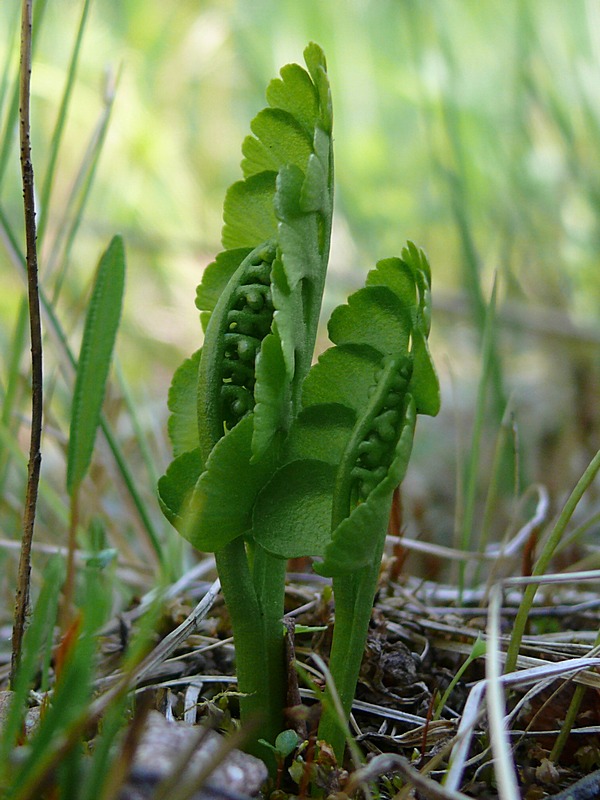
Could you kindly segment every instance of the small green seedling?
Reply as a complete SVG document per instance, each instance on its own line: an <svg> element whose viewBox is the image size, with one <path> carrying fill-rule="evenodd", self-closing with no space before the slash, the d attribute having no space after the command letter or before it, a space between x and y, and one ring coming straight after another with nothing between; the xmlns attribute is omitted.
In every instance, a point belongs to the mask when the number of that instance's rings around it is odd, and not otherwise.
<svg viewBox="0 0 600 800"><path fill-rule="evenodd" d="M288 729L283 731L276 737L274 745L263 739L259 739L259 743L273 752L277 764L276 787L277 790L280 786L286 759L298 746L302 740L294 730Z"/></svg>
<svg viewBox="0 0 600 800"><path fill-rule="evenodd" d="M434 721L439 719L448 700L454 689L461 678L470 665L479 658L485 657L487 648L485 639L479 634L472 647L471 651L452 679L438 703L433 717Z"/></svg>
<svg viewBox="0 0 600 800"><path fill-rule="evenodd" d="M293 557L319 557L318 572L332 577L337 611L330 668L346 714L350 711L374 596L394 488L403 480L410 455L417 413L436 414L439 407L439 387L427 343L430 325L430 269L425 255L410 242L399 258L386 259L367 275L366 285L332 313L328 333L334 345L311 367L329 251L333 195L332 111L324 54L314 43L304 52L307 70L291 63L267 88L269 107L258 113L242 146L244 179L228 189L224 207L223 245L226 249L206 269L196 297L205 334L203 347L176 371L169 396L170 432L175 458L159 484L159 499L166 516L197 549L214 552L234 631L242 723L261 718L258 736L272 744L284 726L285 674L282 628L286 559ZM345 745L325 708L319 735L331 742L339 759ZM255 738L249 748L264 756L268 749Z"/></svg>

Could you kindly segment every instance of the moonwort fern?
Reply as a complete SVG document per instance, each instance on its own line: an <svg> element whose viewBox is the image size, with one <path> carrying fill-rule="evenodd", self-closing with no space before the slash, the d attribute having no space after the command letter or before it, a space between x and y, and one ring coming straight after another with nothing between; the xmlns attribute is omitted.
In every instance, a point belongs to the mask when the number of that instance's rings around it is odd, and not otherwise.
<svg viewBox="0 0 600 800"><path fill-rule="evenodd" d="M367 276L367 286L351 296L347 304L336 309L329 322L329 336L335 346L325 351L304 382L303 407L289 433L281 465L259 495L254 509L253 536L268 551L283 558L309 554L324 559L314 566L319 573L333 577L336 613L330 668L346 715L350 712L377 582L394 489L402 482L410 457L417 413L435 415L439 409L439 386L427 344L430 322L430 269L424 254L410 243L399 258L384 260ZM319 735L333 744L339 757L343 754L344 735L330 703L324 710Z"/></svg>
<svg viewBox="0 0 600 800"><path fill-rule="evenodd" d="M417 413L436 414L439 407L439 387L427 345L431 317L429 265L423 253L410 243L400 257L380 261L367 277L366 285L333 313L328 328L333 345L310 369L328 256L332 209L333 165L331 145L331 107L324 55L314 43L304 51L308 70L288 64L266 92L270 107L259 113L243 146L244 180L232 185L225 199L223 241L226 248L206 270L196 297L205 334L203 348L176 371L169 397L171 434L175 458L158 487L163 512L197 549L214 551L234 632L242 721L262 714L264 724L257 735L272 742L283 725L284 680L282 618L286 558L308 555L318 557L317 571L333 577L336 611L331 670L346 713L350 711L378 575L393 491L402 480L410 455ZM342 757L344 737L328 702L319 731Z"/></svg>
<svg viewBox="0 0 600 800"><path fill-rule="evenodd" d="M163 512L198 549L216 552L217 566L234 628L242 720L263 716L262 737L272 742L283 726L284 678L283 639L281 633L285 562L256 546L248 536L255 497L276 469L282 444L300 407L303 380L309 369L314 348L329 251L333 197L332 110L324 55L316 44L305 49L306 70L295 64L285 66L267 89L268 106L251 123L252 134L243 141L243 179L230 187L224 203L223 253L206 269L196 297L205 334L202 351L186 361L174 376L169 399L172 416L169 428L176 458L158 486Z"/></svg>

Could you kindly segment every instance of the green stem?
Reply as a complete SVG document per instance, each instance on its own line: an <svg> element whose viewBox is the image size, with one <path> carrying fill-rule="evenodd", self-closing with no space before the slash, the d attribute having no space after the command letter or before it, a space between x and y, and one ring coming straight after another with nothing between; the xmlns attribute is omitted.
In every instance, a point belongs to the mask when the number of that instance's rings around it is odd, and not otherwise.
<svg viewBox="0 0 600 800"><path fill-rule="evenodd" d="M360 573L333 579L336 612L334 633L330 659L330 670L345 716L344 720L339 719L331 699L331 691L329 687L326 692L323 713L318 732L318 738L327 741L332 746L339 764L342 763L346 739L346 723L350 714L362 661L375 592L379 576L381 552L379 547L372 564Z"/></svg>
<svg viewBox="0 0 600 800"><path fill-rule="evenodd" d="M267 641L264 611L259 602L248 560L243 538L240 536L215 554L217 568L225 600L231 617L236 653L236 668L240 698L240 711L242 724L248 727L249 736L246 750L267 761L267 750L258 743L258 734L252 732L259 729L261 738L274 739L281 730L282 705L280 696L275 697L270 682L273 675L273 667L269 664L273 653L273 640ZM283 637L281 627L281 605L279 611L279 637L283 647ZM280 659L283 666L283 651Z"/></svg>
<svg viewBox="0 0 600 800"><path fill-rule="evenodd" d="M286 568L286 561L271 555L258 545L255 550L253 576L256 594L259 600L264 640L264 652L268 691L261 704L267 711L267 718L262 737L272 743L284 727L282 710L285 706L286 686L283 622Z"/></svg>
<svg viewBox="0 0 600 800"><path fill-rule="evenodd" d="M15 80L14 89L5 116L4 124L0 140L2 143L0 150L0 187L2 184L6 168L10 162L11 150L14 139L14 131L16 131L19 112L19 81ZM44 14L49 0L41 0L36 3L34 22L32 30L32 41L31 45L32 55L36 52L36 46L40 33L43 27L42 23ZM16 22L18 27L18 16Z"/></svg>
<svg viewBox="0 0 600 800"><path fill-rule="evenodd" d="M387 502L381 497L378 513L380 517L373 527L373 559L370 565L360 572L333 576L333 586L335 601L335 622L330 661L330 672L345 715L345 720L338 719L331 696L331 689L327 689L322 719L319 728L319 738L324 739L332 745L338 762L342 764L346 735L345 725L350 714L363 655L389 519L392 497L391 491ZM360 423L356 426L343 454L334 491L331 526L333 532L347 518L352 500L352 468L358 456L360 442L364 441L371 428L375 417L391 387L401 363L400 359L392 357L382 369L376 388ZM410 447L405 457L408 462Z"/></svg>

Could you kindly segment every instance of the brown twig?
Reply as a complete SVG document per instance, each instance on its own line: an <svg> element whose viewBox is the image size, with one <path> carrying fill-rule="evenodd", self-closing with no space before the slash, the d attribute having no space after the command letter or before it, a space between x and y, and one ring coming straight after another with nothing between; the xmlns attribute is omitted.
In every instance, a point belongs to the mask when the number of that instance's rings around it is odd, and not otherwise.
<svg viewBox="0 0 600 800"><path fill-rule="evenodd" d="M20 140L20 155L23 191L26 244L26 253L31 346L32 380L32 412L28 472L21 548L16 591L11 661L11 683L14 679L21 660L22 644L29 604L31 552L40 474L43 390L41 317L39 300L33 167L31 159L30 124L30 96L32 29L32 0L23 0L22 5L20 66L20 107L19 118Z"/></svg>

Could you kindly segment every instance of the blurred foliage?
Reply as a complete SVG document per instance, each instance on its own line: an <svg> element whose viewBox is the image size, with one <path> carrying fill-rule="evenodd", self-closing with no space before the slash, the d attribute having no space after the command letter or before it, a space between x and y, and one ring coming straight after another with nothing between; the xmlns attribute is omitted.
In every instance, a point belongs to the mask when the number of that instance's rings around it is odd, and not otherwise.
<svg viewBox="0 0 600 800"><path fill-rule="evenodd" d="M168 459L165 432L167 388L174 365L198 343L199 327L192 297L203 267L219 249L223 192L239 176L240 144L251 118L264 103L264 86L283 64L298 60L307 41L316 40L327 54L334 96L337 197L329 290L324 315L359 283L372 258L394 255L407 237L426 249L434 269L434 356L442 367L446 412L419 434L417 450L427 458L444 442L442 462L453 467L454 438L451 404L465 415L468 432L477 387L485 312L495 272L499 274L496 395L516 393L515 405L528 451L524 472L561 492L598 446L600 423L597 407L600 287L600 147L600 4L595 0L488 0L484 3L452 0L423 3L416 0L255 0L251 4L237 0L127 0L92 4L61 147L41 252L41 281L76 351L94 265L113 232L123 233L129 258L124 320L116 351L129 387L113 389L114 419L125 442L134 426L147 442L146 465L156 462L159 474ZM37 0L36 11L45 10L36 45L33 78L33 154L40 187L82 7L71 0ZM0 140L10 151L0 190L0 206L14 229L20 233L22 213L16 126L7 123L17 66L19 2L7 0L0 5ZM61 237L74 213L69 200L114 86L114 106L89 196L72 247L60 249ZM61 378L60 359L49 349L46 374L53 393L43 475L63 462L71 386ZM14 338L23 286L9 248L0 245L0 344L6 352ZM437 479L441 501L454 492L446 472ZM484 475L490 466L495 427L481 461ZM125 401L138 410L133 422L118 412ZM144 480L150 504L155 503L150 465ZM47 495L56 515L63 513L60 496ZM11 367L2 364L2 386ZM97 485L111 485L108 472Z"/></svg>
<svg viewBox="0 0 600 800"><path fill-rule="evenodd" d="M139 326L147 327L147 301L158 302L157 339L178 339L165 317L174 297L172 266L193 282L202 263L218 246L223 188L238 175L239 145L250 117L262 103L265 84L282 64L298 58L306 41L316 39L327 52L335 95L339 233L342 246L334 256L349 282L358 281L358 265L364 252L392 253L408 233L429 251L439 286L464 288L463 258L450 199L458 191L487 286L494 268L506 275L505 290L512 297L595 315L600 295L598 268L600 177L594 168L600 136L598 4L575 0L516 0L478 4L454 0L425 4L410 0L369 0L220 2L216 1L93 3L67 133L60 157L61 181L55 200L57 206L101 108L104 70L122 70L108 140L84 228L89 239L119 228L137 250L139 283L146 288L131 312ZM55 0L48 5L34 69L37 162L42 164L80 10L70 0ZM3 62L18 3L1 4ZM17 172L14 158L3 201L18 214Z"/></svg>

